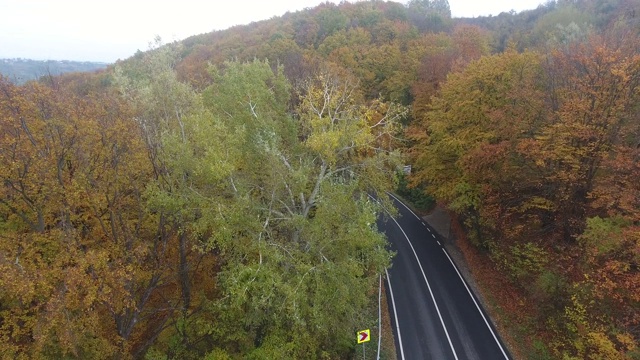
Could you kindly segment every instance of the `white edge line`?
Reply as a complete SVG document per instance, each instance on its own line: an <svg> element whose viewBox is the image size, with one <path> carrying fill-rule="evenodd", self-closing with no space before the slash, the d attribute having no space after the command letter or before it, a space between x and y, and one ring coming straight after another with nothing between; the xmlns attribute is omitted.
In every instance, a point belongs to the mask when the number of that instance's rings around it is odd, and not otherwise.
<svg viewBox="0 0 640 360"><path fill-rule="evenodd" d="M395 300L393 294L390 277L388 272L385 268L385 272L387 276L387 282L389 286L389 290L391 297L396 327L396 331L398 336L398 342L400 347L401 359L405 360L404 352L403 349L401 336L400 329L398 321L397 312L395 304Z"/></svg>
<svg viewBox="0 0 640 360"><path fill-rule="evenodd" d="M493 330L484 314L472 293L471 292L466 282L459 271L457 267L445 249L443 247L443 251L453 266L463 283L473 301L481 315L485 323L489 329L494 339L498 345L501 351L505 358L505 359L510 360Z"/></svg>
<svg viewBox="0 0 640 360"><path fill-rule="evenodd" d="M382 334L381 319L381 297L382 277L380 273L379 278L379 289L378 310L379 319L378 324L378 328L379 332L378 337L378 343L377 354L376 359L379 360L380 359L381 339Z"/></svg>
<svg viewBox="0 0 640 360"><path fill-rule="evenodd" d="M387 193L388 195L392 197L400 203L415 216L418 220L422 221L422 219L417 215L399 199L392 194L388 192Z"/></svg>
<svg viewBox="0 0 640 360"><path fill-rule="evenodd" d="M446 336L453 353L455 359L458 360L458 358L455 350L444 322L438 306L434 295L431 288L421 264L413 246L410 240L403 229L399 224L396 219L392 216L390 216L394 221L400 229L407 240L413 252L415 257L424 279L426 283L431 297L434 304L440 321L443 327Z"/></svg>
<svg viewBox="0 0 640 360"><path fill-rule="evenodd" d="M407 240L413 252L427 286L439 318L455 359L458 360L458 358L454 348L445 324L442 317L438 306L431 288L416 252L410 240L404 230L393 216L389 217L395 222ZM397 314L389 275L387 269L385 269L387 276L387 281L389 285L390 294L392 299L392 303L394 310L394 316L396 320L396 324L401 353L402 360L404 360L404 354L401 341L400 331L397 319ZM386 193L391 196L399 202L420 220L415 213L394 196L390 193ZM378 200L368 194L369 197L376 201Z"/></svg>

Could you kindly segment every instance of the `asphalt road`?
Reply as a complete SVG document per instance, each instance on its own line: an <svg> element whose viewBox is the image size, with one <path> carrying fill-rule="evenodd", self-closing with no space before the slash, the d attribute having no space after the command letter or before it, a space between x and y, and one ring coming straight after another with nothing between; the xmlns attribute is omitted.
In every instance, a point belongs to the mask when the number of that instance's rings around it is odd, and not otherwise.
<svg viewBox="0 0 640 360"><path fill-rule="evenodd" d="M391 268L387 271L387 299L394 329L398 359L412 360L417 359L485 359L490 360L511 359L490 320L464 281L442 245L442 240L438 234L422 220L396 199L395 204L401 215L397 219L389 217L385 223L382 219L378 223L379 229L385 232L391 244L391 249L397 252Z"/></svg>

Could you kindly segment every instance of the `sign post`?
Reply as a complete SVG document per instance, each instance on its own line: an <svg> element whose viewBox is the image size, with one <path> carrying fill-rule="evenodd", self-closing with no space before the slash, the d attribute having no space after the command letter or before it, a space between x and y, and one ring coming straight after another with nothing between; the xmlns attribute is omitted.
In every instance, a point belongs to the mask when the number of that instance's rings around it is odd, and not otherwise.
<svg viewBox="0 0 640 360"><path fill-rule="evenodd" d="M358 331L357 334L357 342L358 344L362 343L363 345L363 359L365 359L365 343L370 341L370 329L365 329L367 330Z"/></svg>

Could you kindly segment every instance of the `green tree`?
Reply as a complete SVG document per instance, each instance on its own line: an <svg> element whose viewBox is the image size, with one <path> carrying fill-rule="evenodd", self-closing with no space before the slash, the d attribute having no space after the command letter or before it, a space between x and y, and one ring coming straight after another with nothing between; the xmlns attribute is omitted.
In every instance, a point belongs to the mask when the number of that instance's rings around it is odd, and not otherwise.
<svg viewBox="0 0 640 360"><path fill-rule="evenodd" d="M184 350L194 346L188 330L195 320L193 314L211 294L209 288L194 285L196 277L199 281L211 281L207 273L201 270L201 266L212 266L215 260L211 254L193 250L198 244L198 236L191 231L189 224L199 216L193 194L184 191L191 185L189 156L190 146L186 118L202 109L197 95L190 86L179 81L175 69L180 48L177 44L162 45L159 37L149 52L143 55L140 62L116 68L114 72L114 82L123 97L136 106L136 121L142 132L146 144L148 160L152 164L153 176L148 182L144 194L146 202L145 208L156 216L159 223L158 236L162 243L162 254L158 257L163 263L170 264L171 269L162 274L153 274L151 283L157 285L149 289L152 301L158 295L165 307L161 323L152 328L152 335L145 338L145 342L136 350L136 355L144 354L147 348L152 345L158 336L168 338L167 343L174 344L167 352L178 357L184 357ZM165 290L161 285L167 285Z"/></svg>
<svg viewBox="0 0 640 360"><path fill-rule="evenodd" d="M210 301L190 330L194 338L205 337L218 346L217 353L244 354L250 358L317 358L349 354L353 348L351 339L354 329L366 320L359 310L369 304L369 290L375 287L377 275L390 263L384 237L376 231L375 220L381 208L369 199L367 193L382 195L393 186L397 155L392 150L388 137L397 134L397 120L404 112L389 105L363 106L354 87L339 80L339 76L325 73L308 83L296 116L289 114L290 89L280 66L275 70L266 62L255 61L250 63L230 62L213 74L214 84L203 93L204 111L185 118L186 147L182 151L179 139L165 145L176 160L169 169L188 174L188 181L172 192L158 191L157 199L180 199L196 210L191 222L186 224L186 231L198 239L200 251L216 254L223 265L216 281L219 298Z"/></svg>
<svg viewBox="0 0 640 360"><path fill-rule="evenodd" d="M410 21L421 31L438 32L447 30L451 23L451 13L449 4L447 0L412 0L407 3Z"/></svg>

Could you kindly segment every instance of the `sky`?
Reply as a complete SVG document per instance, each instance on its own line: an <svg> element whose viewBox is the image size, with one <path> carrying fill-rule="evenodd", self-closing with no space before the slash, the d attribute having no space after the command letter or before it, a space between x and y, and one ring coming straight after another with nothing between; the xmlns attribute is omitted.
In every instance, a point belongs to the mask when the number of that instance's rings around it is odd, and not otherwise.
<svg viewBox="0 0 640 360"><path fill-rule="evenodd" d="M183 39L190 36L280 16L288 11L293 12L318 5L323 0L107 0L0 0L0 58L17 58L111 62L131 56L138 50L146 50L157 34L166 42ZM468 17L496 15L504 11L533 9L546 0L449 0L453 17ZM331 0L336 4L340 0ZM409 0L397 0L404 3Z"/></svg>

